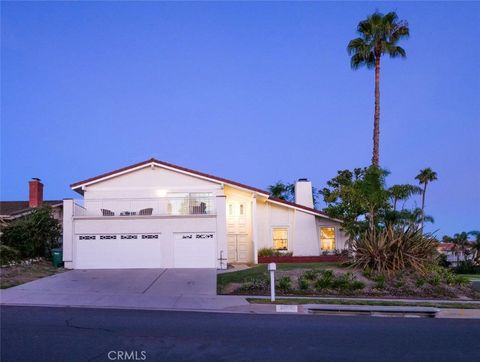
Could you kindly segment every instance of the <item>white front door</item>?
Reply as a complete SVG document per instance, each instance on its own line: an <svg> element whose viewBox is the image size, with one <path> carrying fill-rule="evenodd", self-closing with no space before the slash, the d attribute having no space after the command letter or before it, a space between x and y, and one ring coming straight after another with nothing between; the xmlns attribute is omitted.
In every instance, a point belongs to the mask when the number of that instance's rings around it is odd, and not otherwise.
<svg viewBox="0 0 480 362"><path fill-rule="evenodd" d="M250 214L250 209L248 201L232 200L227 200L227 222L228 244L228 262L236 262L245 263L253 261L252 255L252 243L250 231L250 224L249 220Z"/></svg>
<svg viewBox="0 0 480 362"><path fill-rule="evenodd" d="M246 263L251 261L251 242L249 242L249 238L247 234L228 234L228 262L237 262Z"/></svg>

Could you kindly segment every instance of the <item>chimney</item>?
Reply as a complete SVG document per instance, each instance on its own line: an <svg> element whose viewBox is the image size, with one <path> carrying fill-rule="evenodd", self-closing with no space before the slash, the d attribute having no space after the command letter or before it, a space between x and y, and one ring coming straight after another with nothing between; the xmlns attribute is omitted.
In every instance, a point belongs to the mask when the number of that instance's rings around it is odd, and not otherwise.
<svg viewBox="0 0 480 362"><path fill-rule="evenodd" d="M42 184L40 179L38 178L31 178L33 179L29 181L29 207L32 208L40 207L43 203L43 184Z"/></svg>
<svg viewBox="0 0 480 362"><path fill-rule="evenodd" d="M315 207L314 206L313 204L312 187L312 183L305 178L300 178L295 184L295 203L311 208Z"/></svg>

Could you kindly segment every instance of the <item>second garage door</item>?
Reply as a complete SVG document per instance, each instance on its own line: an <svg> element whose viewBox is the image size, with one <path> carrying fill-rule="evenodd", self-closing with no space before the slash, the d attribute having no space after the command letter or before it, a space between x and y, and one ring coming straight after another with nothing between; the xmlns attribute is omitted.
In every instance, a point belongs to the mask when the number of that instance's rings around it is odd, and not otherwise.
<svg viewBox="0 0 480 362"><path fill-rule="evenodd" d="M174 268L216 268L216 242L215 233L174 233Z"/></svg>

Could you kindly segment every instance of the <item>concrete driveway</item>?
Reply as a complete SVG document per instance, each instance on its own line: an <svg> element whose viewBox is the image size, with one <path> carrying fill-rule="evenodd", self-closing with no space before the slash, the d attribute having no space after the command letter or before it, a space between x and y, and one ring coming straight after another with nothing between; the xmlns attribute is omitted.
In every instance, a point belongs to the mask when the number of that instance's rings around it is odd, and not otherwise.
<svg viewBox="0 0 480 362"><path fill-rule="evenodd" d="M110 270L74 270L44 278L15 287L0 291L1 304L8 305L76 306L152 309L220 309L247 304L244 298L223 296L216 296L216 269L112 269Z"/></svg>

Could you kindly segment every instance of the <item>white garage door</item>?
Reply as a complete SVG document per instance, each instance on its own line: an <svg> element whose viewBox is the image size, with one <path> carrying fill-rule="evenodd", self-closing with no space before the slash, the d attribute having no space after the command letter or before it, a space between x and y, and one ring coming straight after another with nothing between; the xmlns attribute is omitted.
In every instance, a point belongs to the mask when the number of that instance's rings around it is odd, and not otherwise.
<svg viewBox="0 0 480 362"><path fill-rule="evenodd" d="M214 233L174 233L174 264L175 268L216 268L216 241Z"/></svg>
<svg viewBox="0 0 480 362"><path fill-rule="evenodd" d="M77 235L76 242L75 269L110 269L133 268L162 268L161 261L160 234L111 234L109 235Z"/></svg>

